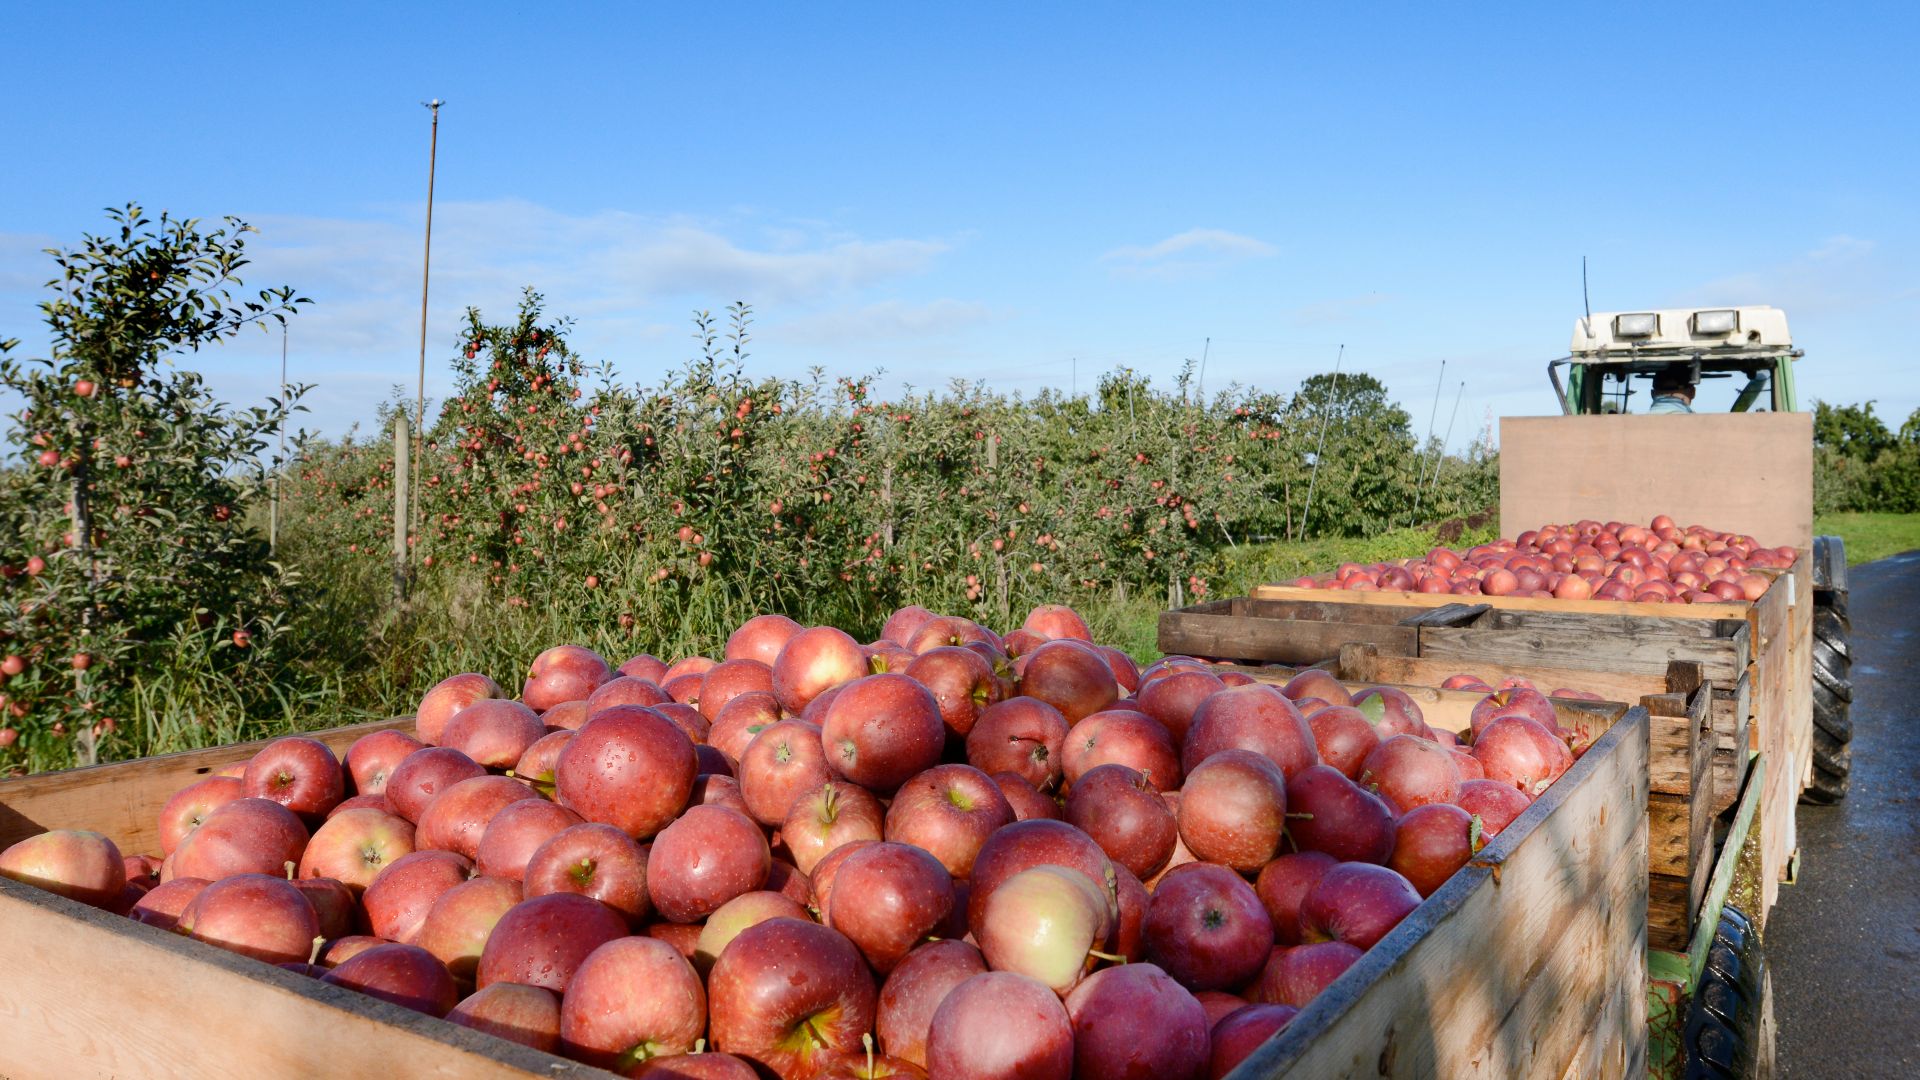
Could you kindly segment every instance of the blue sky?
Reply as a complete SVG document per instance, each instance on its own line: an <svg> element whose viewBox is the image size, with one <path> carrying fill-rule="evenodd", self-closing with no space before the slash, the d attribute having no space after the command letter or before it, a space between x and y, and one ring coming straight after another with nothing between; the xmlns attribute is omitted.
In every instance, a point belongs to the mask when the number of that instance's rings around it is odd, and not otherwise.
<svg viewBox="0 0 1920 1080"><path fill-rule="evenodd" d="M341 433L414 371L429 96L443 97L428 390L436 391L465 305L503 315L526 283L580 321L574 344L644 381L689 355L688 312L746 298L759 312L754 369L776 374L886 370L885 386L977 378L1027 393L1126 363L1164 382L1211 337L1207 381L1289 389L1347 347L1347 367L1377 374L1424 427L1441 359L1448 362L1439 426L1465 379L1454 446L1493 416L1550 412L1544 362L1563 353L1580 304L1580 256L1589 256L1595 309L1767 302L1786 309L1802 346L1801 393L1834 401L1874 399L1895 424L1920 404L1912 324L1920 314L1920 157L1913 130L1920 17L1910 5L1483 8L1210 6L851 5L689 5L316 5L294 14L204 5L157 17L153 5L13 5L0 15L0 60L10 75L0 128L10 163L0 179L0 332L39 352L38 287L52 272L40 249L103 226L101 208L129 200L193 215L237 214L261 228L248 287L290 283L317 301L292 332L294 377L318 384L307 426ZM229 400L257 400L277 379L278 341L261 335L197 360Z"/></svg>

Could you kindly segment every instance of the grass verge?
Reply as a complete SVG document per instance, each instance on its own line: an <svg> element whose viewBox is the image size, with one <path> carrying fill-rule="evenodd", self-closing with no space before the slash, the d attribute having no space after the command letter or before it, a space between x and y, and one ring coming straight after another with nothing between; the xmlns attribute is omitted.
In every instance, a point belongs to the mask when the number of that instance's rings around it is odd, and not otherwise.
<svg viewBox="0 0 1920 1080"><path fill-rule="evenodd" d="M1855 565L1873 561L1920 548L1920 514L1868 513L1843 513L1817 516L1814 528L1815 535L1838 535L1845 543L1848 564Z"/></svg>

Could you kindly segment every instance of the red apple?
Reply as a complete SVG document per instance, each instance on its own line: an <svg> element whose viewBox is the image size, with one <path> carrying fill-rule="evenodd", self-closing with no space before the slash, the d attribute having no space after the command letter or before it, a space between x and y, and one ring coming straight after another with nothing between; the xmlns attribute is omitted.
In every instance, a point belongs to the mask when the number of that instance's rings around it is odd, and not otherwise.
<svg viewBox="0 0 1920 1080"><path fill-rule="evenodd" d="M749 927L773 918L794 918L808 921L811 917L802 903L782 893L762 890L743 894L722 904L700 927L692 959L697 970L705 974L732 940Z"/></svg>
<svg viewBox="0 0 1920 1080"><path fill-rule="evenodd" d="M556 704L540 714L541 721L549 733L576 730L584 725L590 717L589 705L584 699Z"/></svg>
<svg viewBox="0 0 1920 1080"><path fill-rule="evenodd" d="M563 994L582 961L603 943L627 936L627 925L621 915L609 906L588 897L572 893L554 893L526 899L502 916L487 939L477 968L477 985L480 989L498 982L513 982L541 986Z"/></svg>
<svg viewBox="0 0 1920 1080"><path fill-rule="evenodd" d="M553 992L544 988L510 983L498 983L461 1000L445 1018L450 1022L550 1053L556 1051L559 1045L560 1000Z"/></svg>
<svg viewBox="0 0 1920 1080"><path fill-rule="evenodd" d="M553 803L538 799L527 799L509 804L496 812L483 831L474 856L478 874L519 882L524 879L526 868L534 853L550 838L568 828L582 823L580 816L572 811Z"/></svg>
<svg viewBox="0 0 1920 1080"><path fill-rule="evenodd" d="M1422 897L1431 896L1484 845L1485 841L1472 816L1457 805L1440 803L1420 806L1404 814L1397 823L1395 849L1386 865L1404 876Z"/></svg>
<svg viewBox="0 0 1920 1080"><path fill-rule="evenodd" d="M270 741L250 760L243 778L245 797L271 799L308 820L317 820L345 797L345 778L338 759L327 745L311 738L292 736Z"/></svg>
<svg viewBox="0 0 1920 1080"><path fill-rule="evenodd" d="M875 841L882 839L885 812L877 799L862 787L833 779L794 801L781 827L781 834L799 870L808 874L829 853L843 844L860 839Z"/></svg>
<svg viewBox="0 0 1920 1080"><path fill-rule="evenodd" d="M1347 705L1351 703L1350 695L1342 683L1327 671L1317 668L1308 668L1298 673L1281 688L1280 692L1289 699L1296 701L1309 697L1317 698L1332 705Z"/></svg>
<svg viewBox="0 0 1920 1080"><path fill-rule="evenodd" d="M888 975L878 997L876 1029L880 1044L888 1055L925 1067L929 1031L933 1015L949 993L962 982L988 969L977 947L960 940L944 940L923 945L909 953Z"/></svg>
<svg viewBox="0 0 1920 1080"><path fill-rule="evenodd" d="M237 777L211 776L192 783L171 796L160 812L158 829L162 853L170 856L190 834L219 806L245 797L243 781Z"/></svg>
<svg viewBox="0 0 1920 1080"><path fill-rule="evenodd" d="M899 788L885 816L885 840L917 846L935 857L954 879L968 879L980 849L996 830L1017 820L1014 811L993 780L978 769L963 764L938 765L914 776Z"/></svg>
<svg viewBox="0 0 1920 1080"><path fill-rule="evenodd" d="M129 911L129 916L136 921L170 931L175 929L180 915L195 896L210 883L207 879L175 877L157 885L142 896Z"/></svg>
<svg viewBox="0 0 1920 1080"><path fill-rule="evenodd" d="M1042 645L1023 657L1019 690L1022 695L1039 699L1055 707L1070 724L1107 709L1119 696L1118 685L1104 657L1091 647L1072 640L1057 640Z"/></svg>
<svg viewBox="0 0 1920 1080"><path fill-rule="evenodd" d="M1026 778L1016 773L1003 771L994 774L992 778L1013 810L1017 821L1035 818L1063 819L1064 815L1063 807L1052 798L1039 792Z"/></svg>
<svg viewBox="0 0 1920 1080"><path fill-rule="evenodd" d="M779 703L772 694L754 692L740 695L731 700L716 716L707 735L707 743L737 762L756 734L782 719Z"/></svg>
<svg viewBox="0 0 1920 1080"><path fill-rule="evenodd" d="M1035 698L1017 697L994 704L985 710L966 740L967 762L987 773L1013 772L1042 792L1056 788L1062 777L1062 749L1069 731L1067 720L1052 706Z"/></svg>
<svg viewBox="0 0 1920 1080"><path fill-rule="evenodd" d="M766 837L752 820L734 810L716 806L694 806L657 835L648 856L647 887L655 911L670 921L685 923L700 922L732 898L760 889L767 879L771 858Z"/></svg>
<svg viewBox="0 0 1920 1080"><path fill-rule="evenodd" d="M832 886L840 865L856 851L880 842L876 840L856 839L838 845L819 860L809 875L810 897L809 906L816 916L823 918L830 908Z"/></svg>
<svg viewBox="0 0 1920 1080"><path fill-rule="evenodd" d="M1245 998L1222 991L1201 991L1194 995L1203 1008L1207 1017L1209 1032L1224 1017L1250 1004Z"/></svg>
<svg viewBox="0 0 1920 1080"><path fill-rule="evenodd" d="M1327 869L1337 865L1337 859L1321 851L1303 851L1280 855L1262 869L1255 883L1255 890L1273 923L1276 939L1280 944L1289 946L1301 944L1299 920L1300 907L1306 895Z"/></svg>
<svg viewBox="0 0 1920 1080"><path fill-rule="evenodd" d="M945 739L945 727L932 694L918 681L901 675L883 674L863 677L845 687L828 710L820 733L829 765L839 776L879 793L891 793L911 777L939 762Z"/></svg>
<svg viewBox="0 0 1920 1080"><path fill-rule="evenodd" d="M503 770L513 767L530 747L546 734L546 727L533 711L522 703L506 699L490 699L474 703L453 716L442 731L441 745L458 750L484 767Z"/></svg>
<svg viewBox="0 0 1920 1080"><path fill-rule="evenodd" d="M255 873L284 877L286 863L298 863L308 841L307 831L296 816L283 805L267 799L243 798L221 805L170 855L173 876L217 880L238 874ZM304 951L296 959L305 959Z"/></svg>
<svg viewBox="0 0 1920 1080"><path fill-rule="evenodd" d="M1263 971L1254 993L1257 1001L1304 1008L1322 991L1363 955L1362 950L1345 942L1327 941L1276 950Z"/></svg>
<svg viewBox="0 0 1920 1080"><path fill-rule="evenodd" d="M1174 813L1145 775L1124 765L1108 764L1089 770L1073 785L1066 804L1065 820L1089 834L1116 865L1124 867L1138 878L1150 878L1166 865L1180 836Z"/></svg>
<svg viewBox="0 0 1920 1080"><path fill-rule="evenodd" d="M1307 718L1323 763L1338 769L1350 778L1359 778L1365 758L1380 744L1381 737L1359 709L1348 706L1328 706L1312 712Z"/></svg>
<svg viewBox="0 0 1920 1080"><path fill-rule="evenodd" d="M567 987L560 1011L561 1050L569 1057L623 1074L653 1058L688 1054L697 1048L706 1030L708 1002L699 976L680 953L667 943L644 937L626 937L601 945L582 962Z"/></svg>
<svg viewBox="0 0 1920 1080"><path fill-rule="evenodd" d="M731 776L708 774L697 777L689 805L706 805L725 806L749 817L753 817L742 794L739 782Z"/></svg>
<svg viewBox="0 0 1920 1080"><path fill-rule="evenodd" d="M180 914L176 929L197 940L270 963L303 962L311 955L315 938L319 936L319 922L311 904L294 885L282 877L244 872L212 882L199 891Z"/></svg>
<svg viewBox="0 0 1920 1080"><path fill-rule="evenodd" d="M1084 1078L1161 1078L1187 1080L1198 1077L1208 1062L1210 1043L1206 1012L1197 999L1154 964L1126 964L1092 973L1067 996L1065 1004L1074 1030L1074 1076Z"/></svg>
<svg viewBox="0 0 1920 1080"><path fill-rule="evenodd" d="M776 826L785 820L797 799L834 778L820 730L810 723L798 720L785 720L767 727L754 737L740 757L737 772L741 794L751 816L763 825Z"/></svg>
<svg viewBox="0 0 1920 1080"><path fill-rule="evenodd" d="M394 767L402 760L425 745L421 741L397 729L389 729L368 734L355 741L348 749L344 761L355 792L364 795L381 795Z"/></svg>
<svg viewBox="0 0 1920 1080"><path fill-rule="evenodd" d="M601 710L619 705L628 705L651 708L674 702L672 696L652 680L630 676L617 675L599 685L585 699L583 711L588 719Z"/></svg>
<svg viewBox="0 0 1920 1080"><path fill-rule="evenodd" d="M1073 1075L1074 1043L1072 1023L1059 997L1039 981L1011 972L989 972L971 977L954 988L935 1011L929 1026L927 1061L929 1075L948 1080L996 1080L1016 1077L1033 1080L1068 1080Z"/></svg>
<svg viewBox="0 0 1920 1080"><path fill-rule="evenodd" d="M462 752L451 748L430 747L406 756L391 772L384 792L398 814L417 825L428 806L438 794L465 780L485 775L485 769Z"/></svg>
<svg viewBox="0 0 1920 1080"><path fill-rule="evenodd" d="M1140 772L1159 790L1177 789L1183 777L1178 751L1164 727L1143 713L1116 709L1090 715L1075 724L1062 744L1063 776L1069 786L1077 783L1084 774L1104 764L1121 764Z"/></svg>
<svg viewBox="0 0 1920 1080"><path fill-rule="evenodd" d="M1139 704L1145 712L1166 727L1177 744L1184 740L1194 714L1203 700L1227 688L1225 683L1208 671L1196 668L1176 671L1142 685L1138 695Z"/></svg>
<svg viewBox="0 0 1920 1080"><path fill-rule="evenodd" d="M797 716L810 701L825 690L863 678L869 671L865 650L852 637L835 628L820 626L800 630L786 641L772 665L773 692L783 709Z"/></svg>
<svg viewBox="0 0 1920 1080"><path fill-rule="evenodd" d="M695 655L677 660L669 665L658 681L663 688L676 679L691 674L704 676L705 673L715 666L718 662L708 657Z"/></svg>
<svg viewBox="0 0 1920 1080"><path fill-rule="evenodd" d="M1093 968L1114 927L1103 891L1083 873L1063 867L1044 865L1028 868L1006 879L991 893L975 936L990 969L1016 972L1036 979L1063 997Z"/></svg>
<svg viewBox="0 0 1920 1080"><path fill-rule="evenodd" d="M1455 803L1468 813L1480 819L1483 833L1488 838L1494 837L1525 811L1531 802L1530 797L1510 784L1486 779L1464 781Z"/></svg>
<svg viewBox="0 0 1920 1080"><path fill-rule="evenodd" d="M745 929L729 944L715 964L709 980L710 1036L715 1049L748 1059L781 1076L805 1076L830 1054L853 1049L873 1026L876 998L874 983L858 947L832 928L794 919L776 918Z"/></svg>
<svg viewBox="0 0 1920 1080"><path fill-rule="evenodd" d="M1272 923L1253 888L1227 867L1194 862L1163 878L1153 895L1146 926L1148 958L1189 990L1224 989L1244 985L1259 973L1275 940Z"/></svg>
<svg viewBox="0 0 1920 1080"><path fill-rule="evenodd" d="M408 942L418 933L434 902L445 892L469 879L472 869L470 861L455 853L439 851L416 851L389 864L366 889L360 900L374 935L391 941Z"/></svg>
<svg viewBox="0 0 1920 1080"><path fill-rule="evenodd" d="M1421 903L1421 895L1405 877L1388 867L1364 863L1346 863L1327 870L1302 902L1300 918L1303 941L1309 944L1330 940L1343 941L1364 951L1380 940Z"/></svg>
<svg viewBox="0 0 1920 1080"><path fill-rule="evenodd" d="M771 667L786 644L803 629L800 624L783 615L767 614L749 619L729 636L723 656L725 660L752 659Z"/></svg>
<svg viewBox="0 0 1920 1080"><path fill-rule="evenodd" d="M416 734L421 742L429 746L437 744L445 725L454 714L477 701L503 697L504 693L498 684L481 673L462 673L448 678L435 685L422 699L416 713Z"/></svg>
<svg viewBox="0 0 1920 1080"><path fill-rule="evenodd" d="M417 848L454 851L470 859L474 858L486 827L497 813L516 802L541 798L528 785L508 777L487 775L460 781L434 798L418 821L415 842Z"/></svg>
<svg viewBox="0 0 1920 1080"><path fill-rule="evenodd" d="M1236 748L1262 753L1272 760L1289 780L1303 770L1320 762L1311 728L1290 700L1274 689L1261 683L1222 690L1203 701L1196 711L1180 752L1182 767L1189 772L1209 755L1222 750Z"/></svg>
<svg viewBox="0 0 1920 1080"><path fill-rule="evenodd" d="M652 913L647 878L648 851L617 828L599 823L587 823L569 827L545 841L528 860L523 881L528 899L558 893L573 893L593 898L623 915L631 925L639 925Z"/></svg>
<svg viewBox="0 0 1920 1080"><path fill-rule="evenodd" d="M1218 751L1197 764L1182 787L1177 831L1189 850L1200 860L1221 864L1247 874L1256 873L1277 855L1286 832L1286 779L1268 758L1251 751L1233 749Z"/></svg>
<svg viewBox="0 0 1920 1080"><path fill-rule="evenodd" d="M884 975L945 923L954 906L953 880L944 867L927 852L907 844L884 842L864 846L851 854L838 869L833 885L843 903L829 906L824 917L828 925L848 937L877 972Z"/></svg>
<svg viewBox="0 0 1920 1080"><path fill-rule="evenodd" d="M1303 850L1322 851L1342 861L1360 861L1383 864L1391 855L1394 825L1392 811L1383 800L1349 780L1337 770L1323 764L1304 771L1288 783L1288 806L1293 815L1288 832L1295 844Z"/></svg>
<svg viewBox="0 0 1920 1080"><path fill-rule="evenodd" d="M328 941L319 958L318 965L324 969L330 969L361 953L377 946L390 943L386 939L371 935L349 935Z"/></svg>
<svg viewBox="0 0 1920 1080"><path fill-rule="evenodd" d="M914 653L922 653L941 646L963 646L976 642L991 646L994 650L1004 653L1004 648L996 635L971 620L946 615L927 620L914 633L909 641L901 642Z"/></svg>
<svg viewBox="0 0 1920 1080"><path fill-rule="evenodd" d="M1449 802L1457 797L1462 778L1453 751L1413 735L1396 735L1381 743L1364 761L1358 784L1379 795L1395 813L1404 813L1418 806Z"/></svg>
<svg viewBox="0 0 1920 1080"><path fill-rule="evenodd" d="M1124 867L1115 865L1117 916L1106 952L1126 958L1127 962L1139 962L1145 958L1145 923L1151 900L1151 895L1141 880Z"/></svg>
<svg viewBox="0 0 1920 1080"><path fill-rule="evenodd" d="M687 807L698 768L692 742L679 728L649 709L618 705L599 714L571 740L561 754L556 770L557 800L589 820L615 825L637 840L651 837Z"/></svg>
<svg viewBox="0 0 1920 1080"><path fill-rule="evenodd" d="M1551 733L1558 730L1558 713L1547 696L1529 687L1516 686L1499 690L1489 694L1475 705L1470 715L1471 729L1476 739L1493 720L1504 715L1520 715L1533 720Z"/></svg>
<svg viewBox="0 0 1920 1080"><path fill-rule="evenodd" d="M1043 604L1032 609L1022 624L1022 629L1048 640L1069 639L1092 642L1092 634L1083 618L1068 606L1056 604Z"/></svg>
<svg viewBox="0 0 1920 1080"><path fill-rule="evenodd" d="M910 605L898 609L890 615L883 625L879 638L905 645L910 642L921 627L936 617L934 613L923 607L916 605Z"/></svg>
<svg viewBox="0 0 1920 1080"><path fill-rule="evenodd" d="M606 660L592 650L578 645L563 645L547 649L534 659L521 693L521 700L538 713L562 702L585 699L612 675Z"/></svg>
<svg viewBox="0 0 1920 1080"><path fill-rule="evenodd" d="M1494 720L1475 738L1472 753L1481 763L1486 779L1513 786L1530 797L1535 797L1572 765L1572 756L1564 743L1540 725L1519 715L1505 715Z"/></svg>
<svg viewBox="0 0 1920 1080"><path fill-rule="evenodd" d="M758 659L728 659L706 673L698 706L699 711L710 721L717 717L727 703L744 693L773 693L772 671L769 665Z"/></svg>
<svg viewBox="0 0 1920 1080"><path fill-rule="evenodd" d="M1063 821L1033 819L1008 825L995 832L981 850L974 864L968 910L968 926L978 935L987 902L996 888L1015 874L1034 866L1051 865L1078 870L1095 883L1109 899L1109 920L1118 915L1117 880L1111 860L1089 835Z"/></svg>
<svg viewBox="0 0 1920 1080"><path fill-rule="evenodd" d="M343 962L324 975L324 981L435 1017L444 1017L454 1008L460 998L453 978L442 964L423 949L411 945L390 943L372 948Z"/></svg>
<svg viewBox="0 0 1920 1080"><path fill-rule="evenodd" d="M312 835L299 861L298 872L301 878L329 878L343 882L357 897L387 866L413 852L416 831L413 825L397 815L376 809L367 808L345 811L332 816Z"/></svg>
<svg viewBox="0 0 1920 1080"><path fill-rule="evenodd" d="M641 653L622 663L615 671L619 675L641 678L659 684L664 681L667 668L666 663L651 654Z"/></svg>
<svg viewBox="0 0 1920 1080"><path fill-rule="evenodd" d="M1216 1022L1210 1034L1210 1058L1207 1073L1208 1080L1223 1080L1255 1051L1288 1025L1300 1010L1292 1006L1272 1004L1253 1004L1242 1007Z"/></svg>
<svg viewBox="0 0 1920 1080"><path fill-rule="evenodd" d="M918 655L904 669L904 675L923 684L933 696L948 731L959 738L965 738L986 709L1001 700L1004 688L989 662L968 649L944 645Z"/></svg>
<svg viewBox="0 0 1920 1080"><path fill-rule="evenodd" d="M83 830L59 829L28 837L0 851L0 875L95 907L111 908L119 902L127 883L124 859L114 842L102 834Z"/></svg>
<svg viewBox="0 0 1920 1080"><path fill-rule="evenodd" d="M463 982L473 982L483 950L493 930L505 914L525 898L520 882L502 878L481 876L455 885L436 898L417 932L409 941L427 950Z"/></svg>
<svg viewBox="0 0 1920 1080"><path fill-rule="evenodd" d="M512 768L511 775L528 782L544 793L552 793L555 783L555 773L559 756L574 735L574 731L570 729L561 729L549 732L529 746Z"/></svg>

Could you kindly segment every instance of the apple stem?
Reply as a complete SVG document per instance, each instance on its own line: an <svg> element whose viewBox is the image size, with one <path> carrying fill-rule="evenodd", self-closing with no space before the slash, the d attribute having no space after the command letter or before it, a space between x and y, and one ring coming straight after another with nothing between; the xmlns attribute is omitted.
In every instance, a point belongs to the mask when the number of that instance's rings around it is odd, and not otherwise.
<svg viewBox="0 0 1920 1080"><path fill-rule="evenodd" d="M705 1052L706 1040L703 1036L702 1038L697 1039L692 1052L696 1054Z"/></svg>
<svg viewBox="0 0 1920 1080"><path fill-rule="evenodd" d="M1117 954L1113 954L1090 949L1088 955L1111 962L1122 964L1126 964L1130 962L1126 956Z"/></svg>
<svg viewBox="0 0 1920 1080"><path fill-rule="evenodd" d="M871 1033L863 1033L862 1042L866 1052L868 1077L872 1077L875 1072L874 1057L875 1059L874 1042Z"/></svg>
<svg viewBox="0 0 1920 1080"><path fill-rule="evenodd" d="M326 940L323 936L316 936L313 940L308 962L309 967L316 964L319 956L324 947Z"/></svg>
<svg viewBox="0 0 1920 1080"><path fill-rule="evenodd" d="M290 881L295 879L296 863L292 861L288 861L284 863L284 867L286 878Z"/></svg>
<svg viewBox="0 0 1920 1080"><path fill-rule="evenodd" d="M1486 845L1483 822L1481 816L1476 814L1471 817L1469 831L1470 849L1473 854L1478 854Z"/></svg>
<svg viewBox="0 0 1920 1080"><path fill-rule="evenodd" d="M1290 819L1313 820L1315 815L1308 812L1287 812L1284 816Z"/></svg>

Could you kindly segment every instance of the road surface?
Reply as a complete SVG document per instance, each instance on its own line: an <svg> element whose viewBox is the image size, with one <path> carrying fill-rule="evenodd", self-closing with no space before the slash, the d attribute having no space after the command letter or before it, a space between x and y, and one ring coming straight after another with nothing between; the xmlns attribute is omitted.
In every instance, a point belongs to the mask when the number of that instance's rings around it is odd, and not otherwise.
<svg viewBox="0 0 1920 1080"><path fill-rule="evenodd" d="M1782 889L1766 935L1778 1027L1778 1064L1785 1077L1920 1077L1920 703L1920 551L1850 569L1855 733L1851 793L1839 806L1798 808L1800 881Z"/></svg>

